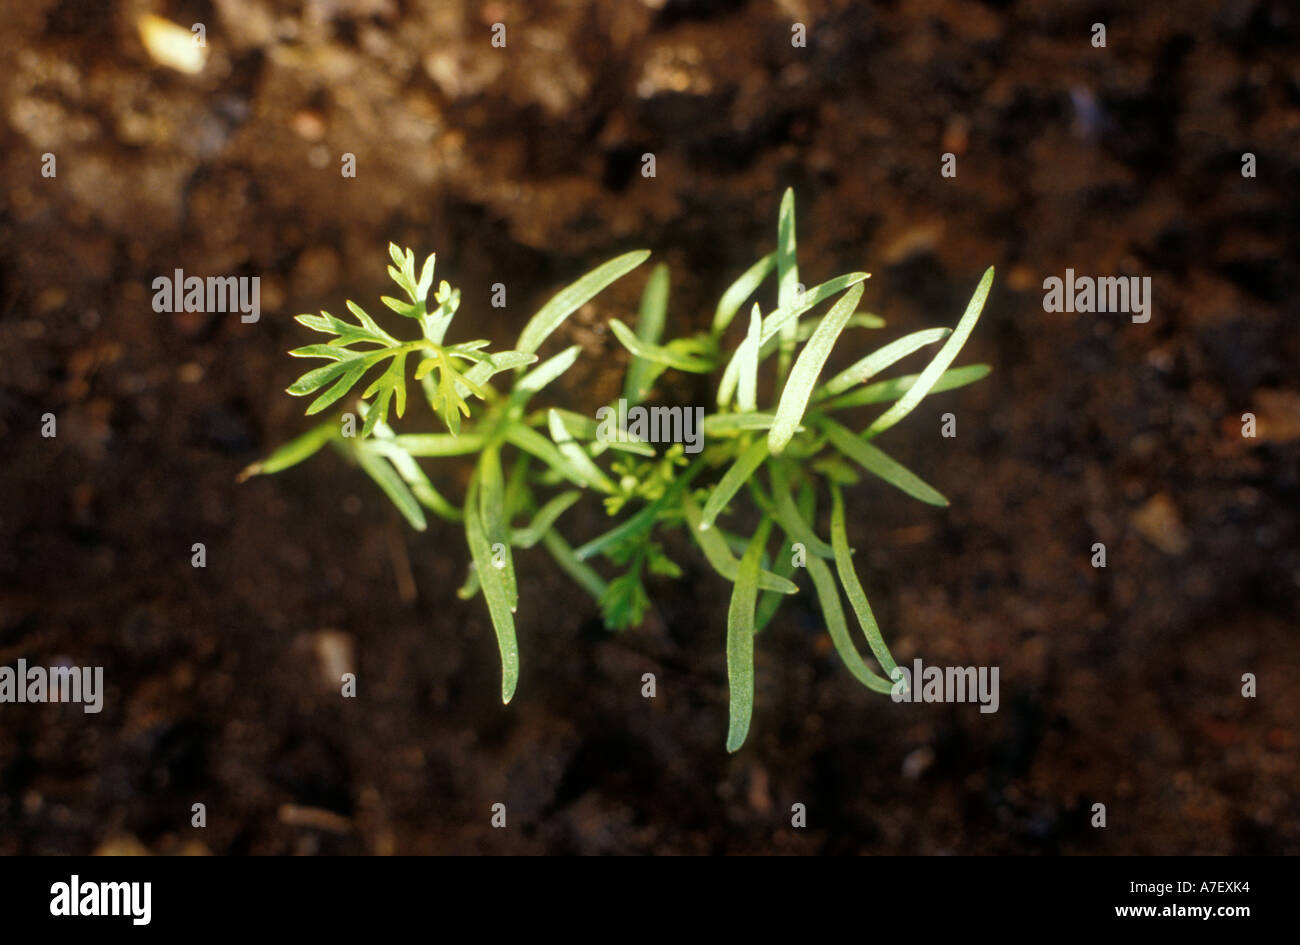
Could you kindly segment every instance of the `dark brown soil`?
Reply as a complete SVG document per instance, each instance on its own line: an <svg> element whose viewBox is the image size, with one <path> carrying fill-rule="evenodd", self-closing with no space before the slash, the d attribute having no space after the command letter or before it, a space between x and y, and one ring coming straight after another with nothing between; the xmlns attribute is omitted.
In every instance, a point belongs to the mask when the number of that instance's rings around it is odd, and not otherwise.
<svg viewBox="0 0 1300 945"><path fill-rule="evenodd" d="M0 853L208 850L217 853L1300 853L1300 647L1299 283L1300 18L1285 0L1174 4L914 2L552 2L201 0L29 0L0 12L0 311L0 660L104 665L108 694L99 716L72 706L0 705ZM236 485L237 470L309 423L283 390L301 368L284 351L308 340L292 316L355 298L378 310L388 239L439 253L439 273L464 289L458 336L511 341L526 318L562 282L619 251L644 245L673 266L672 330L704 328L721 288L774 242L777 201L787 184L799 195L801 261L810 280L867 268L867 304L890 320L885 336L955 322L984 267L998 266L996 287L964 360L992 363L989 380L924 404L884 445L952 500L937 511L870 483L852 491L850 532L875 610L899 660L1000 666L1002 709L899 705L861 689L840 666L805 593L759 639L757 708L749 744L726 755L725 586L694 556L685 581L656 583L657 606L644 628L615 637L541 550L520 556L522 677L515 702L501 707L494 636L481 602L457 600L468 554L455 527L412 533L363 476L330 454L281 476ZM631 312L645 276L638 271L565 327L589 354L558 395L583 410L616 393L623 353L603 324ZM152 312L150 282L175 270L262 277L262 319ZM1150 275L1153 318L1043 312L1041 281L1070 267L1082 274ZM197 77L152 65L134 27L146 9L207 28L210 61ZM344 701L320 664L330 640L354 652L360 698ZM458 496L459 466L429 467ZM509 285L507 310L488 305L495 281ZM808 48L791 47L791 22L807 24ZM568 528L593 535L601 521L577 514ZM490 828L493 803L507 804L508 829ZM1092 543L1107 544L1108 568L1090 567ZM642 673L657 674L658 698L640 697ZM507 23L507 48L490 47L492 23ZM956 413L958 437L940 437L942 412ZM191 568L192 543L206 543L208 568ZM1242 439L1245 411L1259 416L1260 436ZM792 804L807 804L807 829L790 827ZM957 154L957 178L940 176L942 153ZM195 802L207 804L207 829L189 826ZM1258 676L1258 698L1242 698L1242 674ZM339 175L342 153L356 155L356 179ZM44 413L57 415L58 438L40 436ZM1107 48L1091 45L1093 22L1107 24ZM1090 827L1093 804L1106 804L1107 828ZM40 176L44 153L57 156L57 178ZM642 153L655 153L657 177L641 176ZM1242 153L1257 156L1257 177L1242 177Z"/></svg>

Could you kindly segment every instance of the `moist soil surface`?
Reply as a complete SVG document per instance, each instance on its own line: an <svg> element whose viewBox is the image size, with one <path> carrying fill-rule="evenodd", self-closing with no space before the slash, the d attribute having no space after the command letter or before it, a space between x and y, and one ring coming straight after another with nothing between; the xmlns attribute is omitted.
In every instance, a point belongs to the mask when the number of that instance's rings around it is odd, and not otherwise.
<svg viewBox="0 0 1300 945"><path fill-rule="evenodd" d="M30 0L0 12L0 438L0 662L104 666L105 706L0 704L0 853L1101 853L1300 853L1298 673L1300 414L1296 193L1300 192L1300 18L1283 0L1162 3L555 2L175 0L161 4ZM957 320L984 267L997 266L995 289L959 363L991 363L988 380L929 400L880 444L949 497L947 509L916 504L874 479L849 491L849 536L874 610L899 662L1000 667L1000 706L898 704L862 689L839 664L807 586L757 640L757 703L748 744L726 754L725 584L690 547L675 546L685 579L652 581L655 604L642 627L616 635L541 549L519 554L521 677L515 701L503 707L495 639L482 601L456 597L469 560L460 528L435 521L416 534L358 470L330 452L284 474L236 484L238 470L311 423L284 390L303 368L284 352L315 340L292 317L354 299L380 313L388 240L438 255L438 274L464 291L454 337L509 345L528 316L564 282L619 252L644 246L672 267L670 334L707 328L719 293L773 242L784 187L797 191L801 271L810 283L856 268L872 272L863 304L889 321L871 341ZM583 308L548 345L582 344L585 356L552 392L557 403L586 413L617 396L626 356L605 323L633 317L646 266ZM174 273L260 277L261 318L152 311L152 280ZM1151 277L1151 317L1044 311L1043 279L1075 273ZM193 76L151 62L135 24L148 11L206 27L207 65ZM435 483L459 499L468 470L456 460L427 464ZM597 502L561 520L574 540L604 527ZM663 400L708 403L707 386L669 379ZM340 698L338 667L356 669L357 698ZM404 429L435 430L435 418L413 406ZM490 826L495 803L507 805L507 829ZM508 286L506 308L489 304L495 282ZM193 804L206 804L207 828L191 827ZM506 48L491 46L493 23L506 23ZM657 697L642 698L642 674L655 673Z"/></svg>

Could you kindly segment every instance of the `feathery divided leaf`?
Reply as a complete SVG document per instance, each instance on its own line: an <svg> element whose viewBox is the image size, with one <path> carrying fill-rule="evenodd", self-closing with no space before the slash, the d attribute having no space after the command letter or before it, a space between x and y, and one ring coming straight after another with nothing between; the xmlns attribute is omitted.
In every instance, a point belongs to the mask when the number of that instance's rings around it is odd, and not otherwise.
<svg viewBox="0 0 1300 945"><path fill-rule="evenodd" d="M462 393L465 388L476 397L486 400L488 395L484 389L460 372L452 360L457 357L474 363L484 359L470 348L449 348L435 347L416 369L415 378L421 380L433 372L437 371L437 382L431 405L444 421L453 435L459 435L461 416L467 417L471 415L470 408Z"/></svg>

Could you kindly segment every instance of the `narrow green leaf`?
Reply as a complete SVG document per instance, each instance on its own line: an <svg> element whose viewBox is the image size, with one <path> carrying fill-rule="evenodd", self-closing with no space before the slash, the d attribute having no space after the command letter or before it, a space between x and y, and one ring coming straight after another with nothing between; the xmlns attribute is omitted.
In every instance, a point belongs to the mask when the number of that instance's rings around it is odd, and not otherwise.
<svg viewBox="0 0 1300 945"><path fill-rule="evenodd" d="M462 512L439 493L409 453L394 444L392 437L385 439L372 439L369 443L370 448L375 452L387 458L393 465L419 503L447 521L458 522L462 520Z"/></svg>
<svg viewBox="0 0 1300 945"><path fill-rule="evenodd" d="M591 456L597 456L603 453L606 449L610 449L646 457L656 457L656 451L652 446L638 441L622 440L598 440L591 444Z"/></svg>
<svg viewBox="0 0 1300 945"><path fill-rule="evenodd" d="M828 565L819 558L810 558L805 564L815 587L821 609L827 624L827 629L837 653L850 673L867 688L886 695L892 691L892 684L870 669L858 652L851 639L837 587Z"/></svg>
<svg viewBox="0 0 1300 945"><path fill-rule="evenodd" d="M875 329L883 327L886 323L884 319L878 316L868 313L859 312L850 317L845 329L859 327ZM806 341L814 332L822 320L822 316L802 321L798 324L797 340L801 342Z"/></svg>
<svg viewBox="0 0 1300 945"><path fill-rule="evenodd" d="M623 323L617 317L609 321L609 326L620 343L639 359L690 373L707 373L713 369L712 361L679 353L667 347L650 344L641 340Z"/></svg>
<svg viewBox="0 0 1300 945"><path fill-rule="evenodd" d="M886 345L863 358L819 387L814 396L815 401L839 394L873 377L903 358L925 346L942 340L950 333L950 329L940 328L914 332Z"/></svg>
<svg viewBox="0 0 1300 945"><path fill-rule="evenodd" d="M920 374L911 374L868 385L835 398L822 405L826 409L840 409L896 400L905 394L918 380ZM930 393L937 393L962 387L988 376L992 367L986 364L973 364L945 371L931 389Z"/></svg>
<svg viewBox="0 0 1300 945"><path fill-rule="evenodd" d="M573 550L553 528L542 534L542 543L563 570L598 602L607 594L607 584L594 570L578 559Z"/></svg>
<svg viewBox="0 0 1300 945"><path fill-rule="evenodd" d="M552 332L556 330L571 314L608 286L644 262L651 254L647 249L623 254L595 268L556 294L532 317L523 330L515 347L523 353L534 353Z"/></svg>
<svg viewBox="0 0 1300 945"><path fill-rule="evenodd" d="M842 493L837 485L831 484L833 505L831 523L832 543L835 549L835 558L838 575L870 647L885 672L886 677L892 679L896 664L881 634L861 584L853 568L852 553L847 542Z"/></svg>
<svg viewBox="0 0 1300 945"><path fill-rule="evenodd" d="M502 702L509 703L516 689L519 669L519 655L512 612L502 573L493 564L492 551L479 510L478 479L476 475L471 478L465 502L465 519L467 540L497 638L502 666Z"/></svg>
<svg viewBox="0 0 1300 945"><path fill-rule="evenodd" d="M506 480L505 499L505 516L507 522L512 522L517 515L523 514L524 509L532 505L532 493L528 483L528 472L532 459L531 455L521 451L516 451L516 456ZM514 532L512 528L512 545Z"/></svg>
<svg viewBox="0 0 1300 945"><path fill-rule="evenodd" d="M737 579L739 563L731 551L721 529L700 529L701 514L698 506L687 491L682 497L682 508L691 536L700 548L709 564L720 576L734 583ZM798 587L789 579L789 575L782 575L767 571L760 571L759 586L764 589L782 595L798 593ZM746 544L742 538L741 545Z"/></svg>
<svg viewBox="0 0 1300 945"><path fill-rule="evenodd" d="M526 528L512 530L512 544L521 548L530 548L537 544L551 528L557 518L580 498L581 493L576 490L569 490L554 497L539 510Z"/></svg>
<svg viewBox="0 0 1300 945"><path fill-rule="evenodd" d="M499 560L503 562L500 572L511 612L515 613L518 603L517 581L510 546L510 532L505 515L504 479L500 461L499 449L494 445L489 445L480 455L479 463L480 497L479 510L483 523L484 531L493 554L493 566Z"/></svg>
<svg viewBox="0 0 1300 945"><path fill-rule="evenodd" d="M531 414L528 422L533 425L549 422L549 415L552 411L560 417L568 433L575 438L586 441L595 440L598 434L598 423L593 417L560 408L549 408L545 411Z"/></svg>
<svg viewBox="0 0 1300 945"><path fill-rule="evenodd" d="M779 455L789 442L802 418L816 381L839 335L862 295L863 287L859 284L850 289L834 306L801 351L784 387L773 424L768 433L768 446L772 455Z"/></svg>
<svg viewBox="0 0 1300 945"><path fill-rule="evenodd" d="M743 352L740 356L739 375L739 384L737 396L737 406L741 412L752 412L756 410L756 390L762 318L757 302L751 310L749 329L746 337L741 346Z"/></svg>
<svg viewBox="0 0 1300 945"><path fill-rule="evenodd" d="M514 394L523 392L527 395L519 398L519 403L526 403L527 399L560 376L571 367L581 353L581 346L574 345L543 362L522 376L515 384Z"/></svg>
<svg viewBox="0 0 1300 945"><path fill-rule="evenodd" d="M754 659L755 611L757 599L760 564L772 523L770 519L764 518L755 533L741 561L728 612L727 655L729 690L729 725L726 746L728 752L736 752L743 744L748 732L752 715L754 691Z"/></svg>
<svg viewBox="0 0 1300 945"><path fill-rule="evenodd" d="M726 289L720 299L716 308L711 331L715 338L723 333L746 300L756 291L775 266L776 252L764 256L749 268Z"/></svg>
<svg viewBox="0 0 1300 945"><path fill-rule="evenodd" d="M755 634L761 633L774 617L787 594L767 587L760 595L755 617ZM793 562L793 550L790 543L787 539L783 544L772 564L772 575L783 580L791 580L795 571L795 566ZM760 588L764 587L760 575Z"/></svg>
<svg viewBox="0 0 1300 945"><path fill-rule="evenodd" d="M550 434L558 449L574 468L578 470L585 480L599 490L611 494L615 493L617 489L607 476L592 460L578 441L569 434L560 416L553 410L549 412L548 421Z"/></svg>
<svg viewBox="0 0 1300 945"><path fill-rule="evenodd" d="M658 344L665 325L669 290L669 269L662 263L655 266L650 275L642 296L636 324L636 335L642 342L652 345ZM654 363L635 356L629 365L625 379L624 396L631 406L644 401L658 372Z"/></svg>
<svg viewBox="0 0 1300 945"><path fill-rule="evenodd" d="M915 474L880 450L831 419L822 417L818 422L832 446L873 474L917 499L928 504L941 507L949 504L945 497Z"/></svg>
<svg viewBox="0 0 1300 945"><path fill-rule="evenodd" d="M796 258L795 205L793 188L787 188L783 194L779 212L777 257L776 261L778 276L778 307L787 309L794 303L798 285L798 270Z"/></svg>
<svg viewBox="0 0 1300 945"><path fill-rule="evenodd" d="M477 570L472 561L471 561L464 584L456 592L459 599L464 600L470 600L478 594L481 588Z"/></svg>
<svg viewBox="0 0 1300 945"><path fill-rule="evenodd" d="M914 385L897 401L874 421L862 435L868 439L891 427L914 409L934 386L938 379L951 364L970 335L981 313L988 296L994 276L994 269L991 265L983 275L965 312L950 336L929 364L923 369Z"/></svg>
<svg viewBox="0 0 1300 945"><path fill-rule="evenodd" d="M593 458L610 449L633 453L640 456L652 457L656 455L654 447L649 444L629 439L622 440L601 438L601 425L604 421L558 408L551 408L560 416L564 429L575 439L587 442L590 454ZM549 412L538 412L529 416L526 422L531 426L549 422ZM617 411L615 407L609 406L610 416L617 417ZM613 433L611 428L605 433Z"/></svg>
<svg viewBox="0 0 1300 945"><path fill-rule="evenodd" d="M818 305L822 302L864 282L871 276L864 272L854 272L835 277L808 290L798 297L792 307L780 307L764 319L761 341L765 345L802 314Z"/></svg>
<svg viewBox="0 0 1300 945"><path fill-rule="evenodd" d="M257 475L273 474L298 464L314 454L339 433L339 423L335 420L330 420L316 426L273 450L265 459L252 463L239 473L236 481L243 481L252 476Z"/></svg>
<svg viewBox="0 0 1300 945"><path fill-rule="evenodd" d="M772 499L776 518L781 527L792 539L805 545L808 552L826 558L834 558L834 550L831 545L817 536L811 523L804 520L795 504L789 485L784 463L777 461L767 464L772 484Z"/></svg>
<svg viewBox="0 0 1300 945"><path fill-rule="evenodd" d="M482 449L485 441L482 435L469 433L459 435L443 434L403 434L393 437L393 443L413 456L422 457L461 455L475 453Z"/></svg>
<svg viewBox="0 0 1300 945"><path fill-rule="evenodd" d="M768 344L786 325L797 319L800 314L813 308L825 300L869 278L869 273L856 272L834 278L803 293L792 308L779 308L763 320L759 358L761 364L770 353ZM720 408L725 409L735 391L739 369L739 349L728 362L718 388L717 403Z"/></svg>
<svg viewBox="0 0 1300 945"><path fill-rule="evenodd" d="M775 616L783 600L784 596L766 589L760 596L756 619L756 632L761 632ZM794 558L793 541L787 531L779 556L773 563L773 571L777 576L787 579L792 578L796 569ZM812 523L816 521L815 500L815 492L809 478L805 477L801 486L797 502L797 510L801 519L805 522Z"/></svg>
<svg viewBox="0 0 1300 945"><path fill-rule="evenodd" d="M794 206L794 194L792 188L788 188L783 195L779 217L777 259L778 283L778 308L791 309L796 303L799 290L798 271L796 260L796 234ZM778 383L787 376L797 337L797 314L782 325L780 331Z"/></svg>
<svg viewBox="0 0 1300 945"><path fill-rule="evenodd" d="M582 471L575 467L553 442L530 428L520 423L512 423L507 426L504 433L505 439L520 449L527 451L570 482L586 489L590 484Z"/></svg>
<svg viewBox="0 0 1300 945"><path fill-rule="evenodd" d="M800 518L811 526L816 523L816 497L812 477L804 475L796 501L796 507Z"/></svg>
<svg viewBox="0 0 1300 945"><path fill-rule="evenodd" d="M356 445L355 454L361 467L380 487L416 531L424 531L428 526L423 510L402 479L387 459L372 449L368 442L363 442Z"/></svg>
<svg viewBox="0 0 1300 945"><path fill-rule="evenodd" d="M748 430L768 430L776 416L770 412L751 412L749 413L735 413L713 414L704 417L701 428L705 436L728 435L739 433Z"/></svg>
<svg viewBox="0 0 1300 945"><path fill-rule="evenodd" d="M711 493L704 507L699 530L706 530L712 526L715 520L735 494L745 483L769 455L767 439L758 439L753 442L739 455Z"/></svg>

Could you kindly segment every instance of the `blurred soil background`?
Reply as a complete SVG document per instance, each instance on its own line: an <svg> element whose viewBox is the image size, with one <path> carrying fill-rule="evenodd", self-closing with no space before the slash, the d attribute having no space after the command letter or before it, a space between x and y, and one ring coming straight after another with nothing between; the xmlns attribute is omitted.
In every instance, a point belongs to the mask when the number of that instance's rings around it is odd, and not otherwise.
<svg viewBox="0 0 1300 945"><path fill-rule="evenodd" d="M1297 257L1300 250L1300 13L1284 0L1185 3L782 0L475 3L462 0L27 0L0 11L0 661L104 665L106 707L0 705L0 853L1104 853L1300 853L1300 533L1300 341ZM899 705L862 689L837 662L809 590L790 602L757 643L758 704L748 745L726 755L725 585L688 549L686 581L653 584L656 607L641 630L606 634L593 603L537 551L520 554L522 679L514 703L500 706L497 646L481 601L456 598L468 559L458 527L412 533L365 476L331 453L280 476L235 484L237 471L310 423L284 389L303 368L284 351L313 340L292 318L352 298L379 314L388 240L438 254L438 274L464 290L456 337L511 342L528 316L564 282L620 251L644 246L672 266L671 334L707 327L718 293L773 243L783 187L797 189L801 270L808 284L853 268L871 271L864 304L890 321L872 342L957 320L984 267L997 265L995 290L960 363L991 362L989 380L930 400L882 444L949 497L952 507L932 510L872 481L850 493L850 536L876 613L899 661L1000 666L1001 708ZM547 350L578 342L588 354L555 392L562 404L587 411L617 394L624 354L604 322L633 316L645 266L573 317ZM154 313L151 281L180 267L188 275L260 276L263 317ZM1151 276L1153 316L1044 313L1042 281L1071 267L1081 274ZM194 76L152 62L136 27L146 12L207 29L208 61ZM435 481L459 499L462 465L428 464ZM571 537L592 536L603 524L591 511L563 520ZM339 667L358 672L358 699L339 698ZM490 806L507 803L508 829L490 828ZM429 413L411 410L406 429L433 429ZM207 544L207 569L191 568L192 543ZM488 304L496 281L508 285L508 308ZM640 697L644 672L657 674L658 698ZM1242 698L1242 673L1258 676L1258 698ZM1093 542L1106 543L1108 567L1090 566ZM959 436L940 437L940 415L951 410ZM789 826L793 803L807 805L807 828ZM957 155L957 178L940 176L942 153ZM1107 829L1090 827L1093 803L1106 804ZM1242 413L1257 415L1259 436L1242 438ZM57 415L57 439L39 434L45 412ZM1091 45L1093 22L1107 25L1107 48ZM807 25L807 48L791 46L794 22ZM207 804L207 828L189 826L197 802ZM496 22L507 24L507 48L490 46ZM356 155L356 179L340 175L342 154ZM41 177L43 154L56 155L57 178ZM1242 153L1256 155L1257 177L1242 177Z"/></svg>

